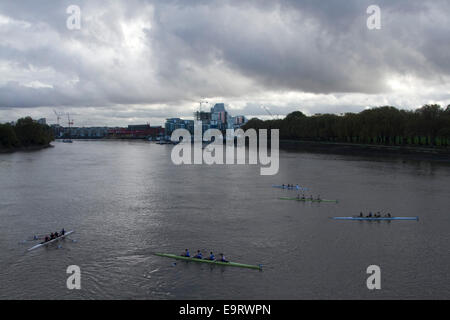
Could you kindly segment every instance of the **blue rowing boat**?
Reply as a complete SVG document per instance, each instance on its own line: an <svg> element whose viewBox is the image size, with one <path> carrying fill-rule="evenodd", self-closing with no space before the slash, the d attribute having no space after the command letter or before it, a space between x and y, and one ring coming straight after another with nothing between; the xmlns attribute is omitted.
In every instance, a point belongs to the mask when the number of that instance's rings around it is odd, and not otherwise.
<svg viewBox="0 0 450 320"><path fill-rule="evenodd" d="M277 188L289 190L308 190L308 188L298 186L300 187L297 188L296 186L290 187L279 185L272 185L273 188Z"/></svg>
<svg viewBox="0 0 450 320"><path fill-rule="evenodd" d="M389 221L404 220L402 221L408 220L412 220L417 221L420 219L417 217L381 217L377 218L375 217L368 218L370 217L334 217L331 219L336 220L346 220L365 221Z"/></svg>

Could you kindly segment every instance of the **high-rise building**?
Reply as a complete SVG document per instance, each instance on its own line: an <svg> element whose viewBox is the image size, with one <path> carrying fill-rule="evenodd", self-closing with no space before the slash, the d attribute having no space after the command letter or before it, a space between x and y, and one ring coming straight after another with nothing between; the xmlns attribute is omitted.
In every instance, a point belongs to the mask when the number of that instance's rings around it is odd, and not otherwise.
<svg viewBox="0 0 450 320"><path fill-rule="evenodd" d="M211 128L216 128L220 130L225 130L227 127L227 122L228 114L226 110L225 109L224 103L216 103L212 109L211 107Z"/></svg>
<svg viewBox="0 0 450 320"><path fill-rule="evenodd" d="M210 112L202 111L198 111L194 112L194 117L195 121L202 121L202 131L204 132L209 129L212 128L221 130L223 132L227 129L235 129L240 127L247 121L245 117L241 116L233 117L226 111L224 103L216 103L210 110ZM194 120L184 120L180 118L167 118L165 125L165 132L168 139L174 131L181 128L186 129L192 134L194 134Z"/></svg>

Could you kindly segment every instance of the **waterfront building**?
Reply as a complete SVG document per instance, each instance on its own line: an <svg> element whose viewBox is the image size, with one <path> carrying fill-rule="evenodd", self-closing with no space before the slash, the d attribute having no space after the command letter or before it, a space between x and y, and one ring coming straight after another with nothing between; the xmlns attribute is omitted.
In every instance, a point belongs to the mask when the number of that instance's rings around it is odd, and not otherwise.
<svg viewBox="0 0 450 320"><path fill-rule="evenodd" d="M218 129L223 132L227 129L237 129L247 122L247 119L241 115L233 117L226 111L224 103L216 103L210 110L209 112L203 111L198 111L194 112L194 117L195 121L202 121L202 129L203 133L207 130L212 128L214 129ZM184 120L180 118L170 118L166 120L165 126L167 139L170 139L171 133L177 129L187 129L193 135L194 120Z"/></svg>
<svg viewBox="0 0 450 320"><path fill-rule="evenodd" d="M168 118L170 119L166 119L165 128L165 134L170 138L171 134L177 129L184 129L188 130L191 134L194 134L194 120L184 120L180 118Z"/></svg>
<svg viewBox="0 0 450 320"><path fill-rule="evenodd" d="M142 139L155 138L164 136L165 132L164 128L160 126L150 126L148 123L143 125L130 125L126 128L108 128L107 133L108 137L112 138L125 139Z"/></svg>

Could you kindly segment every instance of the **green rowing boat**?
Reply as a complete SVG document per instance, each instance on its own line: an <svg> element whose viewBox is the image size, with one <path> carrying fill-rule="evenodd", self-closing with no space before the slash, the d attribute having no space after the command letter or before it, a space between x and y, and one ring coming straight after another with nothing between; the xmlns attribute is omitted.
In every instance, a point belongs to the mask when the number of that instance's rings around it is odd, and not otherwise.
<svg viewBox="0 0 450 320"><path fill-rule="evenodd" d="M307 201L316 202L325 202L334 203L338 203L338 200L334 200L320 199L321 200L316 199L312 199L312 200L308 198L302 199L303 198L289 197L281 197L278 199L285 200L293 200L307 202Z"/></svg>
<svg viewBox="0 0 450 320"><path fill-rule="evenodd" d="M237 267L253 269L262 270L262 265L256 266L258 265L251 265L239 263L231 262L223 262L214 260L200 259L189 257L180 256L180 255L161 253L153 253L157 256L171 258L179 260L192 261L202 263L207 263L216 265L220 265Z"/></svg>

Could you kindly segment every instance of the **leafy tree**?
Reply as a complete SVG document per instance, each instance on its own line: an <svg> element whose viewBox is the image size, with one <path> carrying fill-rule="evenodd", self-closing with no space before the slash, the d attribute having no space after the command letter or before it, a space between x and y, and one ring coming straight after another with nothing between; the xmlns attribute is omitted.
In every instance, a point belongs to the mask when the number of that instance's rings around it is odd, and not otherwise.
<svg viewBox="0 0 450 320"><path fill-rule="evenodd" d="M285 139L323 141L330 141L392 145L414 145L418 144L432 146L450 146L450 105L444 110L438 105L425 105L421 108L414 111L400 110L392 106L386 106L365 110L359 113L347 113L340 116L332 114L316 114L312 116L306 116L301 111L296 111L289 114L282 120L270 120L264 121L254 118L245 125L244 129L252 128L257 129L271 129L276 128L280 129L280 138Z"/></svg>
<svg viewBox="0 0 450 320"><path fill-rule="evenodd" d="M12 126L9 124L0 124L0 147L9 148L13 147L17 147L19 145L19 141Z"/></svg>
<svg viewBox="0 0 450 320"><path fill-rule="evenodd" d="M18 147L24 146L25 147L37 145L47 145L54 140L53 133L49 126L40 124L35 121L30 117L28 117L19 119L15 125L6 124L0 125L0 141L1 145L5 148Z"/></svg>

